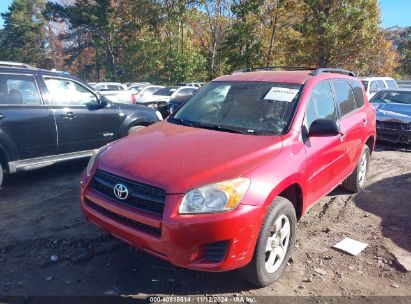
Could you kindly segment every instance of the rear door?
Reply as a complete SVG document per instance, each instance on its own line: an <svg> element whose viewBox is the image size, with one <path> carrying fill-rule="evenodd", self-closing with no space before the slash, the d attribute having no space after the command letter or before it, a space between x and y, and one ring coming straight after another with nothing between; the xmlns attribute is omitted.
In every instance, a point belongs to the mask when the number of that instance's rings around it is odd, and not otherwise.
<svg viewBox="0 0 411 304"><path fill-rule="evenodd" d="M338 79L332 80L334 92L336 98L340 119L341 139L344 144L349 161L349 167L344 169L347 176L353 170L357 162L357 159L362 149L362 145L365 141L364 136L366 131L366 127L368 123L366 114L364 111L364 101L359 100L357 105L356 94L359 99L359 92L355 94L352 86L355 82L350 83L350 80Z"/></svg>
<svg viewBox="0 0 411 304"><path fill-rule="evenodd" d="M51 109L43 102L34 76L27 74L10 74L0 73L0 141L9 148L13 150L8 152L20 159L26 159L52 155L56 154L57 144L57 136L54 118Z"/></svg>
<svg viewBox="0 0 411 304"><path fill-rule="evenodd" d="M308 200L311 204L333 189L342 179L347 166L348 162L345 152L345 147L341 140L341 136L325 136L323 137L307 137L304 141L307 162L308 186ZM306 109L305 126L306 130L309 130L311 123L318 119L327 119L338 120L338 113L329 81L322 81L314 87Z"/></svg>
<svg viewBox="0 0 411 304"><path fill-rule="evenodd" d="M71 79L47 76L42 78L48 93L48 100L56 121L58 134L58 154L89 150L98 148L118 138L120 120L116 105L109 103L103 106L99 105L99 100L96 94L80 83Z"/></svg>

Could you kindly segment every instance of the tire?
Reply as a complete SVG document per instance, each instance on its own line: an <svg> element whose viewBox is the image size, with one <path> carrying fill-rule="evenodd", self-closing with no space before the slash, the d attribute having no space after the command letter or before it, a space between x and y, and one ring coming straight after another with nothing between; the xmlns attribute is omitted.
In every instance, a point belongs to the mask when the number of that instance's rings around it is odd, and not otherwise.
<svg viewBox="0 0 411 304"><path fill-rule="evenodd" d="M295 236L297 219L294 206L290 201L282 197L277 197L272 203L264 219L256 245L253 257L249 264L239 270L240 275L246 280L258 287L265 287L270 285L280 278L287 264L292 252L295 241ZM288 237L283 238L286 234L277 233L279 227L284 227L280 230L286 229L287 222L289 224Z"/></svg>
<svg viewBox="0 0 411 304"><path fill-rule="evenodd" d="M128 135L130 135L139 131L140 131L145 128L145 126L139 125L135 126L133 126L128 129Z"/></svg>
<svg viewBox="0 0 411 304"><path fill-rule="evenodd" d="M342 187L350 192L357 193L364 189L366 185L366 179L369 167L370 161L370 152L369 148L366 144L363 149L359 160L357 165L355 169L347 179L342 182Z"/></svg>

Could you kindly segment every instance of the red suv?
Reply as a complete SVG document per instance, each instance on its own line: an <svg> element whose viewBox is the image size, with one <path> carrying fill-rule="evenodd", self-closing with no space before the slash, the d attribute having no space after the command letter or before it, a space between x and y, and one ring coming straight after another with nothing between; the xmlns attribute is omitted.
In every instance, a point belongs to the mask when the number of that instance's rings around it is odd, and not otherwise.
<svg viewBox="0 0 411 304"><path fill-rule="evenodd" d="M219 78L206 85L166 120L155 124L133 135L110 144L97 151L81 178L81 205L87 219L113 235L144 251L182 267L204 271L225 271L239 268L242 275L257 286L268 286L280 277L290 256L296 236L296 222L311 205L341 183L348 191L357 192L364 187L370 159L376 136L375 112L368 102L362 85L352 72L338 69L315 69L271 70L266 68L243 71Z"/></svg>

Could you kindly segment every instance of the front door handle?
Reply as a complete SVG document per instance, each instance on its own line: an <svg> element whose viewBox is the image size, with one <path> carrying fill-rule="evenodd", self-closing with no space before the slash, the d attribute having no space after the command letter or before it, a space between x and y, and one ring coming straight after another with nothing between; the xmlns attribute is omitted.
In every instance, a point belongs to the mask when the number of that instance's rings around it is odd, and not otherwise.
<svg viewBox="0 0 411 304"><path fill-rule="evenodd" d="M340 135L340 140L342 143L345 139L347 134L343 132L341 132Z"/></svg>
<svg viewBox="0 0 411 304"><path fill-rule="evenodd" d="M6 117L6 116L0 113L0 120Z"/></svg>
<svg viewBox="0 0 411 304"><path fill-rule="evenodd" d="M368 124L368 120L364 118L362 122L363 127L364 126L367 126Z"/></svg>
<svg viewBox="0 0 411 304"><path fill-rule="evenodd" d="M66 113L61 115L61 117L65 118L66 119L70 119L70 120L78 116L76 115L72 112L68 112Z"/></svg>

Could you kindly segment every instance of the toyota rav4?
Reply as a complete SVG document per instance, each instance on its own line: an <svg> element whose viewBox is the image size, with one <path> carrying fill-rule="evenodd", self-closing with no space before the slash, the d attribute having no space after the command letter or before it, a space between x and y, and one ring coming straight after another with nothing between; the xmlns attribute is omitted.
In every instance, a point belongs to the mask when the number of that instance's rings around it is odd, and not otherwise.
<svg viewBox="0 0 411 304"><path fill-rule="evenodd" d="M371 107L365 95L364 87L352 72L338 69L295 69L281 70L264 68L243 70L214 80L201 89L166 120L102 148L91 159L81 178L81 205L87 219L113 235L144 251L182 267L204 271L223 271L238 269L243 276L257 286L268 286L280 277L291 255L296 236L296 222L312 204L341 184L349 191L357 192L363 189L376 136L375 110Z"/></svg>

